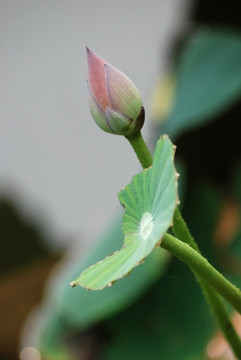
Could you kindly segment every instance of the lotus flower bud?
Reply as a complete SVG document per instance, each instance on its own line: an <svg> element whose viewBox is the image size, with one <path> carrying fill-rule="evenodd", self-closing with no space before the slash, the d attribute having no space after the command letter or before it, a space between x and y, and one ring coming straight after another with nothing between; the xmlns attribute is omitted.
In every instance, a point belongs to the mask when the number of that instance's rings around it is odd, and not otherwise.
<svg viewBox="0 0 241 360"><path fill-rule="evenodd" d="M137 89L130 79L127 76L87 48L88 68L88 81L90 104L90 111L95 121L100 128L107 132L115 134L129 136L136 133L142 128L144 121L144 109L141 97Z"/></svg>

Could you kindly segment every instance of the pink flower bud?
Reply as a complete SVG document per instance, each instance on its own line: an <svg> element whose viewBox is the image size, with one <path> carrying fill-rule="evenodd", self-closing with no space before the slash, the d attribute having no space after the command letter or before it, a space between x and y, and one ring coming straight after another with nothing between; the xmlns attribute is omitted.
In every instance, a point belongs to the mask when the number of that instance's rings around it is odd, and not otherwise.
<svg viewBox="0 0 241 360"><path fill-rule="evenodd" d="M110 133L129 136L137 132L142 128L144 121L144 109L141 97L137 89L130 79L127 76L87 48L88 70L88 80L90 104L90 111L97 125L105 131Z"/></svg>

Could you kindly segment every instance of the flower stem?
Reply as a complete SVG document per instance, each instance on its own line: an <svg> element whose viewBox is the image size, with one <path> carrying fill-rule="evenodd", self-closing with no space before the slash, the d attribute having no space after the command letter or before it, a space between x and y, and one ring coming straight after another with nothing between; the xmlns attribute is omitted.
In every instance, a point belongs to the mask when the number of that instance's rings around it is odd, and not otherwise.
<svg viewBox="0 0 241 360"><path fill-rule="evenodd" d="M217 291L225 298L240 312L241 310L241 293L235 286L230 283L203 258L198 247L178 209L176 208L173 221L173 232L180 240L176 239L170 235L166 234L163 239L161 246L165 248L178 257L182 261L189 265L192 270L213 313L226 338L238 359L241 359L241 342L230 320L228 312L224 303ZM143 139L140 131L138 133L130 137L126 137L131 144L144 170L152 165L152 156ZM210 270L212 274L211 279L212 283L210 287Z"/></svg>
<svg viewBox="0 0 241 360"><path fill-rule="evenodd" d="M152 164L152 156L144 140L140 131L139 131L133 135L127 136L125 136L130 143L134 150L141 164L144 169L150 167Z"/></svg>

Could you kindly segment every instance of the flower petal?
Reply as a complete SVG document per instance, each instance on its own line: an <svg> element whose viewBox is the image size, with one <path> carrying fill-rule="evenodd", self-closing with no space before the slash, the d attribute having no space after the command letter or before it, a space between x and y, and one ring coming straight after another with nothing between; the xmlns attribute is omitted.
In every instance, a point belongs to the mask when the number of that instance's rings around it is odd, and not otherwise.
<svg viewBox="0 0 241 360"><path fill-rule="evenodd" d="M106 83L106 77L104 65L106 62L105 60L98 56L93 52L90 49L86 48L87 49L88 71L88 75L89 87L90 87L96 101L101 108L105 111L106 107L110 107L111 105L107 90Z"/></svg>
<svg viewBox="0 0 241 360"><path fill-rule="evenodd" d="M89 91L89 95L90 111L93 118L98 126L103 130L107 132L112 133L112 132L108 126L105 115L104 111L101 108L96 101L92 92L89 86L88 87Z"/></svg>
<svg viewBox="0 0 241 360"><path fill-rule="evenodd" d="M137 119L143 104L141 97L136 87L130 79L123 73L111 65L104 63L104 65L106 72L107 89L108 93L113 109L124 114L130 118Z"/></svg>

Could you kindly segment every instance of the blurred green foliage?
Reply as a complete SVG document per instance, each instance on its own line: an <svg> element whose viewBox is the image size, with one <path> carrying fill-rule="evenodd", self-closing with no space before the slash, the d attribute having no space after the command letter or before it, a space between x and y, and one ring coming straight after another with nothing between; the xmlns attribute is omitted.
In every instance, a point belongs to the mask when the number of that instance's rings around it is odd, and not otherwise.
<svg viewBox="0 0 241 360"><path fill-rule="evenodd" d="M176 70L176 86L173 105L170 115L167 120L164 132L169 134L175 138L185 131L190 131L201 124L206 123L221 113L229 106L240 98L241 88L241 37L239 33L234 31L214 28L204 28L196 31L188 39L183 47L177 62Z"/></svg>
<svg viewBox="0 0 241 360"><path fill-rule="evenodd" d="M216 328L203 297L190 271L177 260L165 256L152 267L148 262L133 271L130 277L123 279L112 287L101 292L88 292L79 288L73 290L68 287L68 282L80 273L82 269L118 248L123 241L120 219L99 239L99 243L81 263L75 264L59 279L49 307L49 320L40 335L42 348L47 359L57 359L64 345L73 352L66 354L66 359L74 359L81 358L80 354L86 353L84 359L137 359L200 360L206 357L206 347ZM172 70L176 84L172 107L166 122L160 121L160 127L155 129L157 138L164 132L168 133L177 145L177 156L181 177L184 168L186 173L182 180L182 207L184 216L200 247L207 258L222 271L239 283L238 279L229 268L224 267L219 257L219 241L214 242L223 209L228 199L233 198L239 212L241 208L240 183L241 156L240 139L241 93L241 31L227 28L218 21L218 27L213 25L197 27L184 39L173 61ZM231 238L227 236L227 251L241 257L241 231L231 232Z"/></svg>

